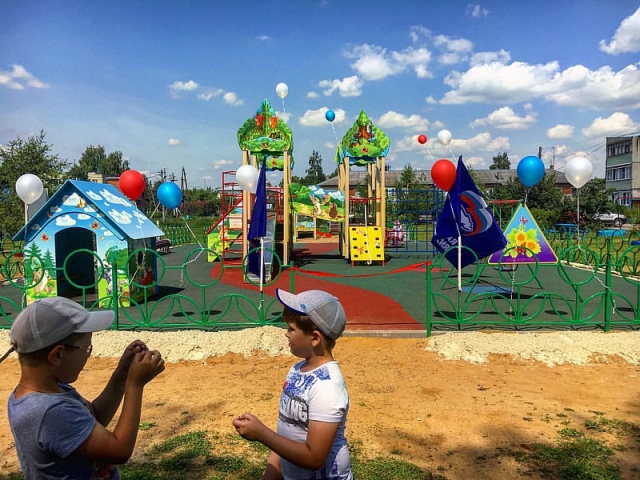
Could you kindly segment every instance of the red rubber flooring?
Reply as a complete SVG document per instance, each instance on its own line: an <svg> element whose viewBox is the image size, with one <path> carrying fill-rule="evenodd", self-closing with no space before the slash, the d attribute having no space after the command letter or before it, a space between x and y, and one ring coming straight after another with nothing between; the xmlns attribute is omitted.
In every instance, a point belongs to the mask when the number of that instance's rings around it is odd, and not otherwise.
<svg viewBox="0 0 640 480"><path fill-rule="evenodd" d="M295 282L297 292L313 289L324 290L339 298L345 310L348 319L346 330L351 331L374 330L390 331L395 330L424 330L423 326L410 316L398 302L387 296L369 290L324 280L320 278L297 275ZM331 242L313 243L309 242L294 250L292 257L320 255L337 251L337 244ZM240 269L230 269L225 271L222 282L240 289L254 289L255 286L245 283ZM275 288L289 289L289 276L285 273L273 283L264 287L265 294L275 297Z"/></svg>

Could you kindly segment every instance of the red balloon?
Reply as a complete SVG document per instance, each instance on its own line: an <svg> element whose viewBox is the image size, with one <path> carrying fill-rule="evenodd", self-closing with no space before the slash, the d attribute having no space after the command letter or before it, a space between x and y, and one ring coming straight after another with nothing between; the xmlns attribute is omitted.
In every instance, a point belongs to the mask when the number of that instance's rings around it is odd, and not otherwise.
<svg viewBox="0 0 640 480"><path fill-rule="evenodd" d="M143 192L145 188L145 181L143 176L138 171L129 169L123 172L119 178L119 185L120 189L130 200L135 201Z"/></svg>
<svg viewBox="0 0 640 480"><path fill-rule="evenodd" d="M418 142L421 144L425 144L427 141L428 140L426 135L422 134L418 136Z"/></svg>
<svg viewBox="0 0 640 480"><path fill-rule="evenodd" d="M444 159L438 159L433 165L431 169L431 177L436 185L443 190L448 192L454 184L456 177L456 167L451 161Z"/></svg>

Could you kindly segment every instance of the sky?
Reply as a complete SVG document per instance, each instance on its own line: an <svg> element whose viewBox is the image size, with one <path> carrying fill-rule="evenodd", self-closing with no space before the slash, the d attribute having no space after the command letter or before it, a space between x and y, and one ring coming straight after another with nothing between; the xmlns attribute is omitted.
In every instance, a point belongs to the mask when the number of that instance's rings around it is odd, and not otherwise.
<svg viewBox="0 0 640 480"><path fill-rule="evenodd" d="M540 146L545 165L561 170L573 156L587 157L594 166L594 177L604 177L605 137L637 134L640 130L640 0L487 0L478 3L454 0L261 0L121 1L0 0L0 145L44 131L52 153L75 163L89 145L103 145L107 152L120 151L133 168L156 179L162 169L180 181L184 169L189 188L220 186L223 172L236 170L243 163L236 132L266 98L293 131L294 175L305 176L313 150L322 156L324 173L335 171L335 147L362 110L391 140L386 164L396 171L408 166L427 171L438 158L462 158L475 169L488 169L494 156L507 152L513 169L524 156L537 155ZM445 147L437 142L437 133L447 128L454 139ZM275 93L278 82L288 85L288 94L283 100ZM324 118L328 108L336 113L333 123ZM425 145L416 140L421 133L429 138Z"/></svg>

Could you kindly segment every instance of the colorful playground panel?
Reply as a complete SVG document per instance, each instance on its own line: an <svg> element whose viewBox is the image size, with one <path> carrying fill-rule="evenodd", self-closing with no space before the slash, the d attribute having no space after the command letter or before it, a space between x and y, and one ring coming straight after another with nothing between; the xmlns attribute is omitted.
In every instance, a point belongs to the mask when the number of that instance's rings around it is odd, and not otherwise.
<svg viewBox="0 0 640 480"><path fill-rule="evenodd" d="M384 240L381 227L375 226L349 226L350 252L350 256L352 267L355 261L362 262L381 261L383 265L385 261L384 250Z"/></svg>

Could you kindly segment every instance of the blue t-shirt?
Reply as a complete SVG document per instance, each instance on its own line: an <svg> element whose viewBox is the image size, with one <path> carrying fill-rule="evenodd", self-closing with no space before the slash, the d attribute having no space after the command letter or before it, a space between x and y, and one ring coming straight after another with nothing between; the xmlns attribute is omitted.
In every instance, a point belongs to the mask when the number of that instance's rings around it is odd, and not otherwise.
<svg viewBox="0 0 640 480"><path fill-rule="evenodd" d="M58 384L63 391L59 393L29 393L16 400L14 391L10 396L8 402L8 416L22 470L27 480L35 479L42 480L120 480L119 472L115 466L102 464L72 453L88 439L96 423L88 402L72 387L66 384Z"/></svg>

